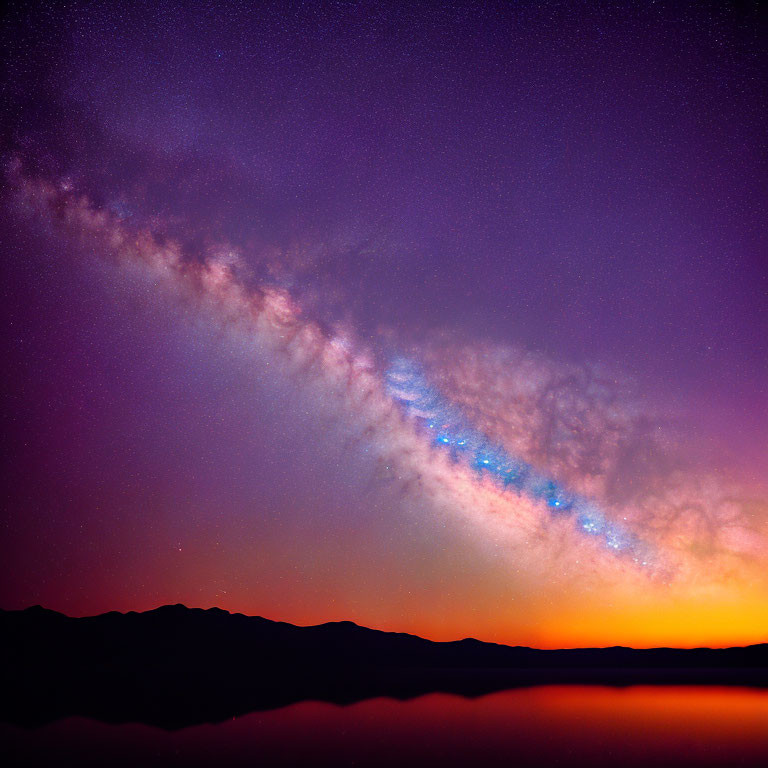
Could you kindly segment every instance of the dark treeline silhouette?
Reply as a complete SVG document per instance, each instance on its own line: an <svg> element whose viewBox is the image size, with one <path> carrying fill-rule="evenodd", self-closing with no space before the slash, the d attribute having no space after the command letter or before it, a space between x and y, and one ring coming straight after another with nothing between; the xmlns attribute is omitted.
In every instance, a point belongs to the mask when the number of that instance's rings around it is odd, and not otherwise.
<svg viewBox="0 0 768 768"><path fill-rule="evenodd" d="M499 645L470 639L437 643L412 635L377 631L343 621L305 627L213 609L205 610L172 605L141 613L108 613L94 617L74 618L36 606L23 611L0 611L0 689L0 716L4 721L32 725L71 715L83 715L110 722L139 721L169 728L221 720L258 709L273 708L309 698L344 704L375 696L410 697L431 692L449 692L472 697L512 687L554 683L626 685L635 684L710 684L768 686L768 644L726 649L635 649L620 647L593 649L543 650Z"/></svg>

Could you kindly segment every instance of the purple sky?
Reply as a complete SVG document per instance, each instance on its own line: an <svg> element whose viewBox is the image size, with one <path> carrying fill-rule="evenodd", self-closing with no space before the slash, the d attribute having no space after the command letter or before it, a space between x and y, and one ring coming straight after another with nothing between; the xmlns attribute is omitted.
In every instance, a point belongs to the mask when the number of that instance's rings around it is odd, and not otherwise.
<svg viewBox="0 0 768 768"><path fill-rule="evenodd" d="M603 452L623 440L633 448L610 460L632 491L563 463L563 442L583 447L588 426L581 410L570 436L519 453L620 516L645 493L672 494L673 467L739 486L751 500L740 514L760 531L768 519L763 490L768 464L768 302L765 28L758 4L686 3L92 3L13 4L3 23L3 161L24 168L2 200L5 429L7 437L3 605L39 602L71 612L144 606L166 599L226 603L286 619L349 617L439 633L455 627L434 617L414 618L441 591L443 615L482 591L476 610L485 635L511 636L508 602L546 603L523 577L507 585L504 567L468 545L461 530L414 511L434 503L432 491L388 495L369 479L381 471L345 414L328 421L327 396L295 371L273 376L265 355L255 358L195 304L171 298L85 237L62 236L55 219L77 193L111 217L109 226L177 243L190 265L221 258L248 290L282 292L326 338L343 338L371 359L379 379L393 355L413 357L495 439L521 447L525 436L510 396L494 369L510 348L552 371L600 371L617 388L600 411ZM660 421L675 435L674 459L663 458L605 427L618 409L637 432ZM25 209L17 189L34 181L60 189L48 220ZM524 407L573 414L568 397L555 394ZM514 630L554 643L535 618ZM470 377L468 359L479 349L483 362ZM176 566L189 541L197 559ZM386 587L371 573L377 566L391 576ZM356 550L361 563L340 566Z"/></svg>

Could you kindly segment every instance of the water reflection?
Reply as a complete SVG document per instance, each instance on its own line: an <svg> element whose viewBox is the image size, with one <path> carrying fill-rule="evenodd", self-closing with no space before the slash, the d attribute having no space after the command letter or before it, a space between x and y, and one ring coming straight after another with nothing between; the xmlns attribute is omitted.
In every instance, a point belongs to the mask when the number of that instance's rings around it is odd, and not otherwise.
<svg viewBox="0 0 768 768"><path fill-rule="evenodd" d="M273 711L258 712L217 724L206 724L170 732L140 724L111 725L81 718L70 718L34 729L0 724L2 749L18 765L272 765L439 766L603 765L768 766L768 691L739 688L638 686L623 689L593 686L546 686L505 691L473 699L437 693L406 701L378 698L343 707L322 702L304 702Z"/></svg>

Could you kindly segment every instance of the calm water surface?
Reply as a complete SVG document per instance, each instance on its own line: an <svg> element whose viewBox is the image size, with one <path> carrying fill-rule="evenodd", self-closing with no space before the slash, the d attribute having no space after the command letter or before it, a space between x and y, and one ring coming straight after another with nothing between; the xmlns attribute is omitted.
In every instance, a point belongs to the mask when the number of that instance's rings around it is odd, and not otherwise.
<svg viewBox="0 0 768 768"><path fill-rule="evenodd" d="M634 687L623 689L589 686L551 686L506 691L474 699L436 693L405 702L377 698L345 707L319 702L304 702L277 710L258 712L217 724L199 725L171 732L140 724L110 725L82 718L69 718L33 730L0 723L0 745L15 765L46 766L190 765L253 766L290 765L473 766L617 766L768 766L768 691L733 688L693 687Z"/></svg>

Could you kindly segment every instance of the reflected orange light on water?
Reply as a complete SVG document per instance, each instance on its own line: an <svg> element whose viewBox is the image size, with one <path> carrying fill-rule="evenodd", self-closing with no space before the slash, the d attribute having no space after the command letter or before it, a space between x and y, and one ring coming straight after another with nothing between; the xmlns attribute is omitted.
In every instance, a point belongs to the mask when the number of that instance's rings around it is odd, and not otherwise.
<svg viewBox="0 0 768 768"><path fill-rule="evenodd" d="M0 725L0 738L24 764L40 766L74 762L79 765L298 765L479 765L488 766L555 765L562 766L591 765L761 766L768 764L768 690L712 687L642 686L622 689L590 686L549 686L505 691L475 699L436 693L405 702L378 698L343 707L324 702L304 702L277 710L253 713L223 723L199 725L172 732L138 724L110 725L74 717L33 730Z"/></svg>

